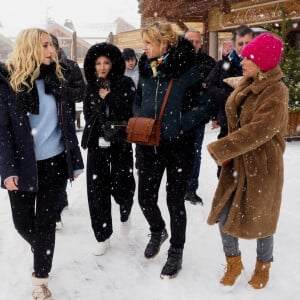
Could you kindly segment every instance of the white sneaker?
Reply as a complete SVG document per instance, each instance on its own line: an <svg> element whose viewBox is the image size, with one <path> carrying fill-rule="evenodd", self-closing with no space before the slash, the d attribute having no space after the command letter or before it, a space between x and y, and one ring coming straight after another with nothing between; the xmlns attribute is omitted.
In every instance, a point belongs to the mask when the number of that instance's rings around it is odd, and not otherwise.
<svg viewBox="0 0 300 300"><path fill-rule="evenodd" d="M122 236L128 236L131 228L131 217L130 217L126 220L128 221L122 222L121 223L120 228L120 232Z"/></svg>
<svg viewBox="0 0 300 300"><path fill-rule="evenodd" d="M48 288L48 278L36 278L33 274L32 278L33 286L33 290L32 294L33 300L53 300L50 290Z"/></svg>
<svg viewBox="0 0 300 300"><path fill-rule="evenodd" d="M110 241L111 240L107 239L106 240L102 242L98 242L96 247L93 252L95 256L99 256L104 255L107 249L110 248L111 244L110 246Z"/></svg>

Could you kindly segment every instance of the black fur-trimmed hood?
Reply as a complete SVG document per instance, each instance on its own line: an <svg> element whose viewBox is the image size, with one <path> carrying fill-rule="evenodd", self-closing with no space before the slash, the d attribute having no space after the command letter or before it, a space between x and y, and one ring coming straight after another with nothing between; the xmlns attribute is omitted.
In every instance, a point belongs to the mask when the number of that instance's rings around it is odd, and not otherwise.
<svg viewBox="0 0 300 300"><path fill-rule="evenodd" d="M162 77L172 78L171 77L177 78L184 72L188 70L195 62L195 58L196 54L193 45L185 38L180 36L179 38L177 47L170 47L167 52L165 56L166 56L165 62L157 67L157 69ZM154 76L150 65L151 61L156 59L150 60L148 59L145 53L143 53L139 61L139 70L140 76L147 77Z"/></svg>
<svg viewBox="0 0 300 300"><path fill-rule="evenodd" d="M103 42L105 43L99 43L92 46L88 51L85 58L84 63L84 69L85 75L87 82L91 85L95 85L97 78L95 71L95 63L96 59L100 56L105 56L112 60L112 69L109 74L108 79L112 81L120 78L124 75L125 69L125 63L121 52L118 47L117 47L112 44Z"/></svg>

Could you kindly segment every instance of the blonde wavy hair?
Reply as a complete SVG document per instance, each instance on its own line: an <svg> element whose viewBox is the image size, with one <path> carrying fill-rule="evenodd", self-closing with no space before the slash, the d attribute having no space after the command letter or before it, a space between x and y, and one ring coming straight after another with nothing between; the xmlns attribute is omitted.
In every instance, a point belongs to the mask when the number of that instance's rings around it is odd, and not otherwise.
<svg viewBox="0 0 300 300"><path fill-rule="evenodd" d="M50 35L47 31L37 28L30 28L21 31L18 36L16 40L14 45L13 50L7 62L7 66L9 73L10 77L9 81L12 88L15 92L23 92L26 85L28 93L32 89L34 85L34 81L39 77L40 73L40 68L43 59L39 53L43 46L42 43L42 34ZM56 65L55 72L58 79L63 80L64 78L61 67L55 50L52 58ZM52 44L52 40L49 35L51 44Z"/></svg>
<svg viewBox="0 0 300 300"><path fill-rule="evenodd" d="M177 47L178 43L178 34L175 32L170 23L166 23L156 22L141 30L142 37L144 40L144 37L148 38L150 41L155 42L159 42L162 47L162 42L165 41L168 43L169 47Z"/></svg>

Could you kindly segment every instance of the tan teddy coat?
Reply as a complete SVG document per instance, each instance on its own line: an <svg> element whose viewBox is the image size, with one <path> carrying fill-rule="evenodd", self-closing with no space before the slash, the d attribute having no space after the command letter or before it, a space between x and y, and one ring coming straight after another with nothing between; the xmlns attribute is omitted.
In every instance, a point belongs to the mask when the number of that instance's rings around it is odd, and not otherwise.
<svg viewBox="0 0 300 300"><path fill-rule="evenodd" d="M208 150L213 157L220 162L231 161L228 165L222 168L217 188L213 199L212 206L207 222L211 225L216 223L220 214L231 194L235 191L233 202L226 222L223 227L224 232L236 237L249 239L266 237L275 233L279 215L283 183L283 155L285 148L284 135L288 118L288 89L281 80L283 75L279 66L252 79L243 78L229 97L226 104L226 111L228 122L229 134L225 137L207 145Z"/></svg>

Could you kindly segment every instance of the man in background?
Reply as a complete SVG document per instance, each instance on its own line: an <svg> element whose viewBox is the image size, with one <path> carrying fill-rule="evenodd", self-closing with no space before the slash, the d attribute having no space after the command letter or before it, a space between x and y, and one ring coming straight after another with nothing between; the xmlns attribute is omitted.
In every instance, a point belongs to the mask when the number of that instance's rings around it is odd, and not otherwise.
<svg viewBox="0 0 300 300"><path fill-rule="evenodd" d="M139 72L137 62L137 58L134 49L130 48L125 48L122 53L123 57L124 58L126 67L125 72L124 74L129 77L133 79L134 82L136 87L137 87L139 76Z"/></svg>
<svg viewBox="0 0 300 300"><path fill-rule="evenodd" d="M66 81L66 85L68 92L69 98L68 104L68 108L73 118L75 123L76 113L75 104L83 101L84 94L85 88L85 83L80 69L78 65L75 61L68 59L64 51L60 48L58 40L56 36L52 34L50 34L52 41L54 47L56 51L61 65L64 71L64 76ZM61 215L64 208L68 206L68 201L66 189L67 187L67 179L65 185L65 190L61 195L60 204L61 204L58 210L56 222L56 228L61 229L63 224L62 223Z"/></svg>
<svg viewBox="0 0 300 300"><path fill-rule="evenodd" d="M249 27L245 25L241 25L234 30L232 34L232 49L219 60L213 70L205 80L205 85L208 89L208 94L213 108L212 117L212 128L216 128L220 127L220 132L217 139L219 139L227 135L228 131L227 126L227 119L225 111L225 105L228 97L233 90L233 84L229 84L223 81L226 79L236 77L235 79L239 79L242 74L242 68L240 63L242 59L241 56L241 52L244 46L252 40L254 36L253 30ZM222 167L218 166L217 176L219 176ZM234 84L234 80L230 81Z"/></svg>
<svg viewBox="0 0 300 300"><path fill-rule="evenodd" d="M193 204L203 204L201 197L197 195L196 191L197 191L199 185L198 180L200 172L201 158L201 154L204 135L205 129L205 124L209 122L209 119L204 119L201 125L196 126L195 131L195 156L194 165L191 176L189 180L188 185L185 196L185 200L189 201ZM199 30L193 29L189 29L185 34L185 38L190 41L193 45L196 53L196 59L195 63L200 69L203 74L203 79L207 77L215 65L216 63L214 59L201 51L202 45L201 34ZM208 106L206 94L206 90L202 86L203 80L190 88L187 94L187 97L195 99L198 105L203 105Z"/></svg>

